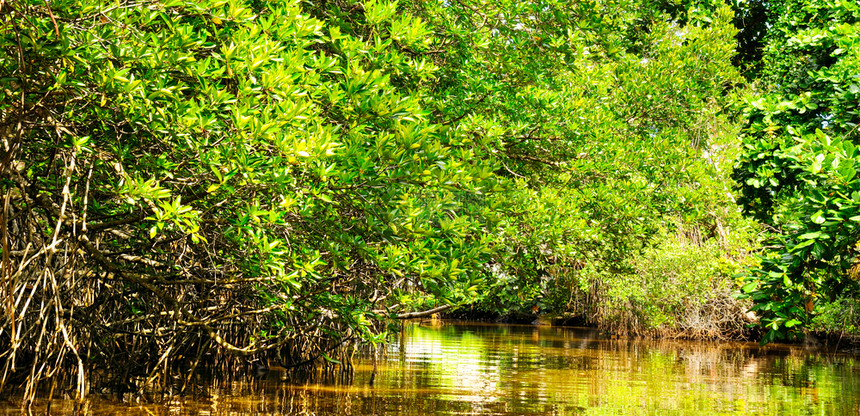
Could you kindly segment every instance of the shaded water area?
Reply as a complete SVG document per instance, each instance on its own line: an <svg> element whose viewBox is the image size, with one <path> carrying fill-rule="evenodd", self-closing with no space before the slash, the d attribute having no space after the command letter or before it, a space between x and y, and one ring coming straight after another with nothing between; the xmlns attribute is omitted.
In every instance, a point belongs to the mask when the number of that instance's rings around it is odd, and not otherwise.
<svg viewBox="0 0 860 416"><path fill-rule="evenodd" d="M860 363L857 356L834 354L801 346L772 345L762 348L753 343L725 343L608 339L586 329L496 325L448 324L434 327L410 325L395 342L386 346L374 383L370 385L372 366L369 357L358 361L353 379L298 383L286 381L275 371L247 381L214 384L208 388L207 397L179 398L160 404L121 404L95 398L89 401L87 415L264 415L287 414L326 415L467 415L471 414L510 415L860 415ZM54 414L69 414L70 402L54 402Z"/></svg>

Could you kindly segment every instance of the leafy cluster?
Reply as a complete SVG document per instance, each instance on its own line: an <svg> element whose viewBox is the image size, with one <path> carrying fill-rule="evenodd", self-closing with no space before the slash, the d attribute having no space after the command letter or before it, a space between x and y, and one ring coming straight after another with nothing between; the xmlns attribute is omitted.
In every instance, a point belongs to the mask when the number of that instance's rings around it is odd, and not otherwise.
<svg viewBox="0 0 860 416"><path fill-rule="evenodd" d="M500 187L494 159L484 157L486 144L454 126L437 122L425 102L438 77L431 53L440 42L422 19L401 12L395 3L329 4L324 10L308 9L296 2L193 1L117 2L70 0L41 4L8 2L3 5L0 94L4 150L3 171L5 201L3 239L5 298L10 301L2 338L8 370L49 361L78 360L80 374L100 366L126 365L125 375L149 374L163 362L176 362L180 356L199 357L212 345L225 354L244 356L274 355L286 366L315 361L345 343L384 340L385 318L419 309L462 302L474 297L481 268L490 250L498 214L484 195ZM42 370L28 375L26 394L31 398L40 380L53 374Z"/></svg>
<svg viewBox="0 0 860 416"><path fill-rule="evenodd" d="M763 341L794 336L817 313L839 298L856 296L858 288L856 268L860 230L860 183L857 177L860 155L857 149L860 89L857 73L860 68L860 6L850 1L786 1L772 7L778 18L769 31L764 59L762 91L748 98L743 108L747 122L743 137L743 152L734 171L742 192L741 202L746 211L770 227L773 235L762 256L761 267L752 270L744 290L756 304L754 308L768 332Z"/></svg>
<svg viewBox="0 0 860 416"><path fill-rule="evenodd" d="M471 128L497 122L483 130L499 132L501 173L516 185L502 197L509 205L503 224L504 254L497 260L479 309L501 314L547 313L579 316L589 323L620 331L645 332L670 330L671 325L626 318L638 313L636 296L649 305L659 303L657 296L639 296L629 282L639 280L642 256L676 229L703 230L693 245L725 239L736 232L747 232L746 221L738 217L727 183L735 150L736 130L724 109L733 100L729 92L741 79L731 63L734 52L731 8L717 4L707 18L693 7L671 15L657 6L635 3L621 7L605 2L597 15L574 11L563 13L573 27L568 34L543 33L541 27L528 28L526 43L538 38L549 40L507 52L512 56L524 55L531 75L496 87L493 94L462 123ZM706 283L716 278L733 287L731 275L700 273L694 277ZM490 34L485 42L498 42L493 52L517 41L497 40ZM730 289L720 293L731 303Z"/></svg>

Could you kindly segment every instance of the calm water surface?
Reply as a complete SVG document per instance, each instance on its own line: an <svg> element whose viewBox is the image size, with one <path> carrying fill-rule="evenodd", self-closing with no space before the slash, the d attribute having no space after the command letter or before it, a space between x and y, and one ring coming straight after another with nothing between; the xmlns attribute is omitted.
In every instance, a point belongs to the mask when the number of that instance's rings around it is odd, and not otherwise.
<svg viewBox="0 0 860 416"><path fill-rule="evenodd" d="M450 324L438 327L408 326L399 341L387 346L372 387L369 383L372 366L368 359L358 363L355 377L349 382L332 381L298 384L282 381L276 372L250 382L232 382L209 388L209 398L179 399L160 405L128 405L92 400L86 413L93 415L266 415L287 414L324 415L704 415L860 415L860 364L856 356L829 354L820 350L783 346L760 348L755 344L617 340L601 338L592 330L522 326ZM71 410L67 402L54 405L56 415Z"/></svg>

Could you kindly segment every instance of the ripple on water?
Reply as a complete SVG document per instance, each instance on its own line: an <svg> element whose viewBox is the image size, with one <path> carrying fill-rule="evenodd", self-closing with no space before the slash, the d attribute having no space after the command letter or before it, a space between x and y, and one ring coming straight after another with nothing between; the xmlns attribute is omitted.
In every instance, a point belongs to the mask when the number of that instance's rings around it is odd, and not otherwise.
<svg viewBox="0 0 860 416"><path fill-rule="evenodd" d="M206 415L255 416L288 414L325 415L604 415L860 415L860 365L855 357L779 345L760 348L756 344L659 341L615 340L601 338L592 330L507 325L446 325L439 327L408 326L403 338L387 346L372 387L369 383L372 365L369 359L356 363L357 371L350 382L285 383L276 375L249 383L215 384L209 389L210 397L204 399L182 398L160 405L123 405L104 400L91 400L87 415ZM70 402L54 403L54 414L71 414ZM17 414L17 409L9 409L6 414Z"/></svg>

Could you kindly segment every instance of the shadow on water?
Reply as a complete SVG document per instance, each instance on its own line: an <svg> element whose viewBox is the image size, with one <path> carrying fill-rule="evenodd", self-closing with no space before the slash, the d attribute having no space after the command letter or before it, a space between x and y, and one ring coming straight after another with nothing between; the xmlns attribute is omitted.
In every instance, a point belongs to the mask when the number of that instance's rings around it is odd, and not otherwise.
<svg viewBox="0 0 860 416"><path fill-rule="evenodd" d="M268 372L259 377L240 377L229 382L212 381L202 396L171 399L161 404L131 404L95 397L87 403L86 415L264 415L287 414L329 415L419 415L438 414L537 415L622 414L664 415L771 414L796 415L860 415L860 365L856 356L838 355L799 346L771 345L764 348L752 343L725 343L608 339L589 329L483 324L456 324L431 326L409 325L401 336L385 348L373 385L370 381L373 365L368 356L356 361L356 373L350 378L318 377L316 381L297 383L284 378L280 372ZM54 402L54 414L70 414L71 402ZM18 414L13 405L4 414Z"/></svg>

